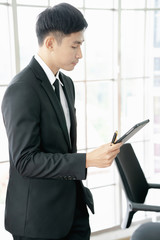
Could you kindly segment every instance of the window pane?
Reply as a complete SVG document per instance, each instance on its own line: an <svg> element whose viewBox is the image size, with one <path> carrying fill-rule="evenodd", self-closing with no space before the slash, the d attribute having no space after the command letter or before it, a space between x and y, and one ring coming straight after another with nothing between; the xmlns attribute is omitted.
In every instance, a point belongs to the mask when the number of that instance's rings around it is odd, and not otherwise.
<svg viewBox="0 0 160 240"><path fill-rule="evenodd" d="M116 1L110 0L106 0L108 1L104 0L97 0L99 1L95 0L90 1L92 0L85 0L85 7L96 8L113 8L117 7L117 0Z"/></svg>
<svg viewBox="0 0 160 240"><path fill-rule="evenodd" d="M25 67L29 62L34 54L37 52L37 48L38 44L37 43L37 39L36 35L35 30L36 19L38 15L42 10L43 12L43 8L38 8L22 7L18 7L18 27L19 33L20 53L20 57L21 69Z"/></svg>
<svg viewBox="0 0 160 240"><path fill-rule="evenodd" d="M156 71L160 71L160 58L159 57L155 57L154 60L154 70Z"/></svg>
<svg viewBox="0 0 160 240"><path fill-rule="evenodd" d="M160 25L160 11L155 11L154 14L154 32L153 34L155 35L151 35L154 37L154 47L156 48L160 48L160 31L159 33Z"/></svg>
<svg viewBox="0 0 160 240"><path fill-rule="evenodd" d="M78 150L85 149L86 149L86 145L85 128L86 130L85 123L85 117L86 119L85 112L85 83L75 83L76 97L76 107L77 125L77 146Z"/></svg>
<svg viewBox="0 0 160 240"><path fill-rule="evenodd" d="M2 117L2 114L0 110L0 144L1 142L0 147L0 154L1 152L0 162L3 161L7 161L9 160L8 151L8 142L6 133ZM1 105L2 100L5 90L7 89L4 87L0 87L0 107Z"/></svg>
<svg viewBox="0 0 160 240"><path fill-rule="evenodd" d="M8 182L9 170L9 163L0 163L0 204L4 204L6 195L6 191Z"/></svg>
<svg viewBox="0 0 160 240"><path fill-rule="evenodd" d="M143 94L145 94L144 91L144 84L143 79L139 79L129 80L125 79L127 80L122 80L122 91L122 112L121 110L122 118L122 135L134 125L139 122L143 121L144 119L145 112L144 111L144 101ZM142 141L144 137L144 130L142 130L132 137L131 142L135 141L136 140L140 140ZM148 114L146 114L147 117L145 118L148 118Z"/></svg>
<svg viewBox="0 0 160 240"><path fill-rule="evenodd" d="M87 131L88 147L90 148L98 146L111 140L113 133L113 113L114 99L113 94L114 90L114 86L112 82L98 82L94 83L88 83L87 86L87 101L88 99L87 106Z"/></svg>
<svg viewBox="0 0 160 240"><path fill-rule="evenodd" d="M102 79L113 78L114 76L115 66L117 66L116 61L116 46L117 46L115 30L116 17L117 15L111 11L97 10L98 11L92 10L87 10L86 13L86 18L88 22L89 26L87 30L86 31L86 67L87 79L89 80ZM99 27L99 26L103 26L104 27ZM95 26L98 26L98 27L95 28Z"/></svg>
<svg viewBox="0 0 160 240"><path fill-rule="evenodd" d="M145 6L145 0L133 0L135 1L131 0L121 0L121 4L122 8L130 8L128 9L135 8L135 9L138 8L144 8Z"/></svg>
<svg viewBox="0 0 160 240"><path fill-rule="evenodd" d="M13 36L11 27L9 21L10 9L11 11L10 7L2 6L0 4L0 20L1 18L0 25L1 32L0 47L0 69L0 84L6 84L11 80L12 70L12 66L13 62L12 61L11 46L13 43Z"/></svg>
<svg viewBox="0 0 160 240"><path fill-rule="evenodd" d="M10 0L0 0L0 3L10 3L12 1Z"/></svg>
<svg viewBox="0 0 160 240"><path fill-rule="evenodd" d="M154 126L153 124L154 128L153 130L154 136L154 162L155 164L154 169L155 173L160 173L160 127L159 129L160 123L160 96L154 96L153 99L154 116Z"/></svg>
<svg viewBox="0 0 160 240"><path fill-rule="evenodd" d="M1 239L6 240L11 240L13 239L11 234L6 231L4 227L4 216L5 216L4 212L5 204L4 204L5 202L6 192L8 181L9 168L9 164L7 163L0 163L0 233Z"/></svg>
<svg viewBox="0 0 160 240"><path fill-rule="evenodd" d="M160 133L160 127L159 129L160 123L160 96L154 96L153 99L154 113L154 132L156 133Z"/></svg>
<svg viewBox="0 0 160 240"><path fill-rule="evenodd" d="M147 12L146 13L146 19L145 36L145 51L144 53L145 61L144 65L145 69L145 76L147 76L152 77L153 67L153 56L154 50L153 48L155 35L154 16L154 11L149 11Z"/></svg>
<svg viewBox="0 0 160 240"><path fill-rule="evenodd" d="M155 143L154 146L154 165L155 163L154 168L154 172L156 173L160 173L160 143Z"/></svg>
<svg viewBox="0 0 160 240"><path fill-rule="evenodd" d="M147 0L147 7L150 8L160 8L160 0Z"/></svg>
<svg viewBox="0 0 160 240"><path fill-rule="evenodd" d="M158 90L160 86L160 76L154 76L154 82L153 83L156 88L156 90Z"/></svg>
<svg viewBox="0 0 160 240"><path fill-rule="evenodd" d="M83 5L83 0L64 0L66 1L60 0L50 0L50 5L54 5L65 2L70 4L76 7L82 7Z"/></svg>
<svg viewBox="0 0 160 240"><path fill-rule="evenodd" d="M122 42L121 40L122 48L122 77L135 77L140 76L142 77L144 73L143 71L144 63L144 16L144 12L129 11L129 12L122 13Z"/></svg>
<svg viewBox="0 0 160 240"><path fill-rule="evenodd" d="M47 7L48 3L48 0L35 0L37 1L29 0L17 0L17 4L21 4L32 5L46 5Z"/></svg>
<svg viewBox="0 0 160 240"><path fill-rule="evenodd" d="M114 203L115 203L116 195L115 188L112 186L108 187L106 187L98 189L93 189L91 190L93 195L95 207L95 215L90 215L91 230L94 231L96 231L104 229L115 226L115 225L119 224L117 221L117 217L118 215L117 210Z"/></svg>
<svg viewBox="0 0 160 240"><path fill-rule="evenodd" d="M1 239L4 236L3 240L4 239L8 240L12 238L7 237L9 238L6 237L10 235L5 233L7 232L4 229L4 214L5 202L7 186L8 182L9 170L9 164L7 163L0 163L0 229Z"/></svg>
<svg viewBox="0 0 160 240"><path fill-rule="evenodd" d="M114 180L114 171L113 164L111 167L107 168L101 168L103 169L97 168L99 169L95 168L90 168L88 169L87 182L87 186L90 188L103 187L107 185L113 185L115 181Z"/></svg>
<svg viewBox="0 0 160 240"><path fill-rule="evenodd" d="M152 23L154 30L152 30L153 34L152 33L153 38L152 45L151 45L153 57L152 59L153 63L152 65L153 69L153 97L152 95L153 101L153 147L154 161L153 168L154 174L159 176L160 170L160 131L159 127L160 121L160 107L159 109L160 100L160 57L159 59L160 53L160 36L159 32L160 22L160 11L153 11L153 16L152 14L153 21ZM155 1L155 7L160 7L160 1Z"/></svg>

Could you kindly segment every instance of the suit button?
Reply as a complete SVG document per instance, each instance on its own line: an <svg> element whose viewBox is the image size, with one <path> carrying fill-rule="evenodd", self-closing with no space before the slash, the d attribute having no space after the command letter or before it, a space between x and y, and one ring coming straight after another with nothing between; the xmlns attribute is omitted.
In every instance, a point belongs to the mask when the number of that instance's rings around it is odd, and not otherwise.
<svg viewBox="0 0 160 240"><path fill-rule="evenodd" d="M68 176L68 180L72 180L73 179L72 176Z"/></svg>
<svg viewBox="0 0 160 240"><path fill-rule="evenodd" d="M68 180L68 177L66 176L63 177L64 180Z"/></svg>
<svg viewBox="0 0 160 240"><path fill-rule="evenodd" d="M77 178L76 177L72 177L72 180L77 180Z"/></svg>

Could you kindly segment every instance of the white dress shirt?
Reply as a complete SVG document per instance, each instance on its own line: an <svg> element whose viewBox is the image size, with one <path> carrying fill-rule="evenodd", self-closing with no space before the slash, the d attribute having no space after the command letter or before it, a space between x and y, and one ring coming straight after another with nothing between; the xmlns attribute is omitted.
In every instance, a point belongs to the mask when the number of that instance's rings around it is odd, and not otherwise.
<svg viewBox="0 0 160 240"><path fill-rule="evenodd" d="M42 68L46 74L54 90L55 90L55 88L53 84L57 78L59 81L59 86L60 96L60 100L64 113L66 121L67 129L68 129L69 139L70 137L70 129L71 125L69 109L68 105L63 89L63 83L60 81L59 76L59 70L56 76L55 76L51 70L40 57L37 53L35 56L35 58Z"/></svg>

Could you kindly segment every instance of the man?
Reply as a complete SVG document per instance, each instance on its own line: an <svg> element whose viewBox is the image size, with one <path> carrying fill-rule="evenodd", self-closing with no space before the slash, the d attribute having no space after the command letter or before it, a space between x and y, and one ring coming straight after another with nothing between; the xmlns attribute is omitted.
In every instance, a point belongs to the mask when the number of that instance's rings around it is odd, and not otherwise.
<svg viewBox="0 0 160 240"><path fill-rule="evenodd" d="M77 153L76 144L76 121L74 103L75 99L75 95L73 83L71 79L58 70L62 69L71 71L82 57L81 46L84 40L84 32L87 27L87 23L80 11L68 4L63 3L47 9L39 15L36 25L36 30L39 46L38 54L32 59L28 66L13 79L6 92L2 104L2 112L9 142L10 172L6 203L5 222L6 229L11 232L15 240L47 239L72 240L88 240L90 237L89 219L86 204L94 214L94 210L92 196L89 190L84 187L81 180L86 179L87 167L109 167L119 151L121 144L112 145L106 144L89 153ZM58 89L56 85L58 82Z"/></svg>

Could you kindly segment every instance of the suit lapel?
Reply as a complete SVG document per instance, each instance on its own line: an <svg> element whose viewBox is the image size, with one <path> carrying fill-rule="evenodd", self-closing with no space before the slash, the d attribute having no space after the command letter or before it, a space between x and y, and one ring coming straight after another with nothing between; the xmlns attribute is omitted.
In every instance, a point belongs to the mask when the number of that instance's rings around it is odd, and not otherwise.
<svg viewBox="0 0 160 240"><path fill-rule="evenodd" d="M43 88L48 96L51 103L56 113L57 117L59 121L59 123L64 134L64 136L69 147L71 150L71 146L68 134L67 125L66 127L66 122L63 110L61 105L57 98L57 97L45 73L37 61L33 58L31 61L30 66L34 71L34 74L35 72L37 78L41 80L41 84Z"/></svg>

